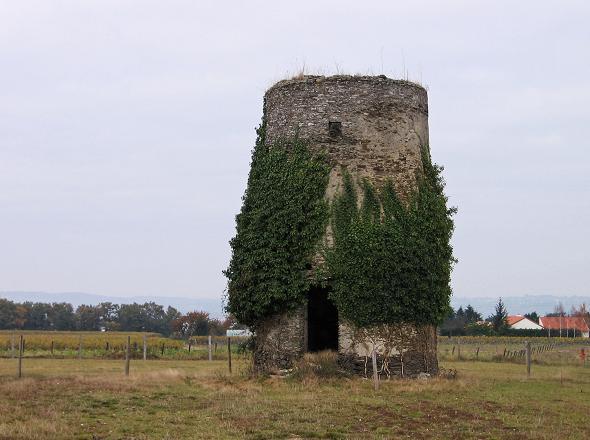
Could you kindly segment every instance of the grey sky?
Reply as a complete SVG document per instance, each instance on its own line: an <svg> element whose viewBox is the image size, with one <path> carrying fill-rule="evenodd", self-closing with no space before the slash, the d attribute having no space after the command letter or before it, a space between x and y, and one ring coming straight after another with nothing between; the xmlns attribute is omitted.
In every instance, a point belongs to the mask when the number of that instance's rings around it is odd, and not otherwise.
<svg viewBox="0 0 590 440"><path fill-rule="evenodd" d="M226 286L220 271L227 265L235 214L239 211L265 88L305 66L308 73L373 73L418 80L429 88L431 149L435 160L445 166L451 204L459 206L454 244L458 262L452 283L457 296L490 296L539 293L590 295L587 278L590 255L590 111L590 7L586 1L459 1L443 2L299 1L294 3L249 1L0 1L0 290L82 291L114 295L148 294L165 296L216 297Z"/></svg>

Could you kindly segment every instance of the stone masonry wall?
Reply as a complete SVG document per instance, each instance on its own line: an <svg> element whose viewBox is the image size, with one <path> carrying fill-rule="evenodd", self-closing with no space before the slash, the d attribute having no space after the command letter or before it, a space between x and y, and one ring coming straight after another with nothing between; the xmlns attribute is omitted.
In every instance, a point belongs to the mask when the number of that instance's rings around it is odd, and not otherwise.
<svg viewBox="0 0 590 440"><path fill-rule="evenodd" d="M355 329L344 323L340 323L339 345L340 361L342 366L359 374L371 376L372 372L371 356L374 347L377 353L377 362L379 374L389 377L394 376L412 377L421 373L438 374L436 327L431 325L419 326L408 324L402 325L382 326L370 331Z"/></svg>
<svg viewBox="0 0 590 440"><path fill-rule="evenodd" d="M294 360L302 356L306 349L306 334L305 307L302 306L296 310L271 317L259 324L255 334L254 365L256 370L264 372L270 372L276 370L291 368Z"/></svg>
<svg viewBox="0 0 590 440"><path fill-rule="evenodd" d="M310 148L327 153L333 166L327 195L331 198L336 193L341 182L341 166L345 166L352 175L361 178L366 178L377 184L392 178L402 198L416 186L416 173L422 170L420 147L428 147L428 110L426 90L415 84L383 77L334 76L330 77L305 77L301 79L281 81L269 89L265 95L266 138L268 143L297 136L309 143ZM342 124L340 134L330 130L330 122Z"/></svg>

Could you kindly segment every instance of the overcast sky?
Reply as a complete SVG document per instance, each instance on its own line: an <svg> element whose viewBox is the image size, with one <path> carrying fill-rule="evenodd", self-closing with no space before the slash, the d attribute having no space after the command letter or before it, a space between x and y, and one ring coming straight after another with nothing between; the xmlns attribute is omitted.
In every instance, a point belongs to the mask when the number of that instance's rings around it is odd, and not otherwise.
<svg viewBox="0 0 590 440"><path fill-rule="evenodd" d="M453 242L458 263L452 277L456 296L489 296L531 294L589 295L590 225L590 7L588 1L324 1L109 1L52 1L0 0L0 290L80 291L120 296L141 294L203 298L221 296L226 284L222 272L230 257L228 241L234 233L234 217L240 207L264 91L276 81L304 68L307 72L384 74L418 80L429 89L431 150L435 161L444 165L450 202L459 208Z"/></svg>

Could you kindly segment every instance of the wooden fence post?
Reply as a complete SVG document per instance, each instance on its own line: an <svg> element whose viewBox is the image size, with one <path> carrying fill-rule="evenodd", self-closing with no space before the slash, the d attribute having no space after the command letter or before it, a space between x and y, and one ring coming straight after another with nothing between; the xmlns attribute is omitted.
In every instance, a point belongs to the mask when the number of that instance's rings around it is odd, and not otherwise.
<svg viewBox="0 0 590 440"><path fill-rule="evenodd" d="M188 353L192 352L191 351L192 340L190 338L188 341Z"/></svg>
<svg viewBox="0 0 590 440"><path fill-rule="evenodd" d="M18 378L22 378L22 359L24 347L24 342L23 337L24 336L20 335L19 346L18 369Z"/></svg>
<svg viewBox="0 0 590 440"><path fill-rule="evenodd" d="M210 334L208 337L208 360L211 361L212 361L212 339Z"/></svg>
<svg viewBox="0 0 590 440"><path fill-rule="evenodd" d="M161 351L161 355L163 358L165 348L165 344L163 343L162 342Z"/></svg>
<svg viewBox="0 0 590 440"><path fill-rule="evenodd" d="M125 375L128 376L129 376L130 359L130 336L127 337L127 342L125 354Z"/></svg>
<svg viewBox="0 0 590 440"><path fill-rule="evenodd" d="M231 339L229 336L227 339L228 357L228 363L229 373L232 374L232 370L231 353Z"/></svg>
<svg viewBox="0 0 590 440"><path fill-rule="evenodd" d="M527 378L530 378L531 366L531 345L530 341L526 341L525 343L526 353L527 376Z"/></svg>
<svg viewBox="0 0 590 440"><path fill-rule="evenodd" d="M143 360L146 361L147 359L147 337L144 333L143 338Z"/></svg>
<svg viewBox="0 0 590 440"><path fill-rule="evenodd" d="M379 387L379 381L377 367L377 361L376 350L377 349L373 348L372 355L372 364L373 372L374 390L377 391Z"/></svg>
<svg viewBox="0 0 590 440"><path fill-rule="evenodd" d="M54 351L54 342L52 339L51 344L51 349L50 347L51 354L53 357Z"/></svg>
<svg viewBox="0 0 590 440"><path fill-rule="evenodd" d="M480 349L480 347L477 347L476 354L476 360L478 360L479 353Z"/></svg>

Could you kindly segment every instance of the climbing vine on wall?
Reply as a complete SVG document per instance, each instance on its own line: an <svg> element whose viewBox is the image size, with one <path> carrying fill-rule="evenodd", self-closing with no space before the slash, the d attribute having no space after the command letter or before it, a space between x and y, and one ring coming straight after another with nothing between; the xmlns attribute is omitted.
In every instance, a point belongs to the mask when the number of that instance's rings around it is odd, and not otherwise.
<svg viewBox="0 0 590 440"><path fill-rule="evenodd" d="M450 240L454 227L452 217L456 209L447 207L447 199L444 193L444 181L441 174L442 168L432 163L426 147L422 154L423 174L418 180L418 189L406 203L398 198L393 183L389 182L379 192L367 181L358 182L358 190L350 175L345 172L343 192L332 203L332 226L334 237L334 246L326 252L326 273L330 275L332 288L331 297L343 318L360 327L399 323L436 324L441 322L448 313L450 294L450 275L454 261ZM358 191L362 191L362 203L357 203Z"/></svg>
<svg viewBox="0 0 590 440"><path fill-rule="evenodd" d="M324 198L330 169L323 157L311 153L304 143L296 139L265 146L265 131L263 123L257 131L258 136L252 156L251 168L241 210L236 219L236 235L230 242L232 256L229 267L223 272L228 279L227 311L235 316L240 322L254 327L260 319L283 312L303 303L309 284L308 276L311 260L317 250L325 231L329 215L329 207Z"/></svg>

